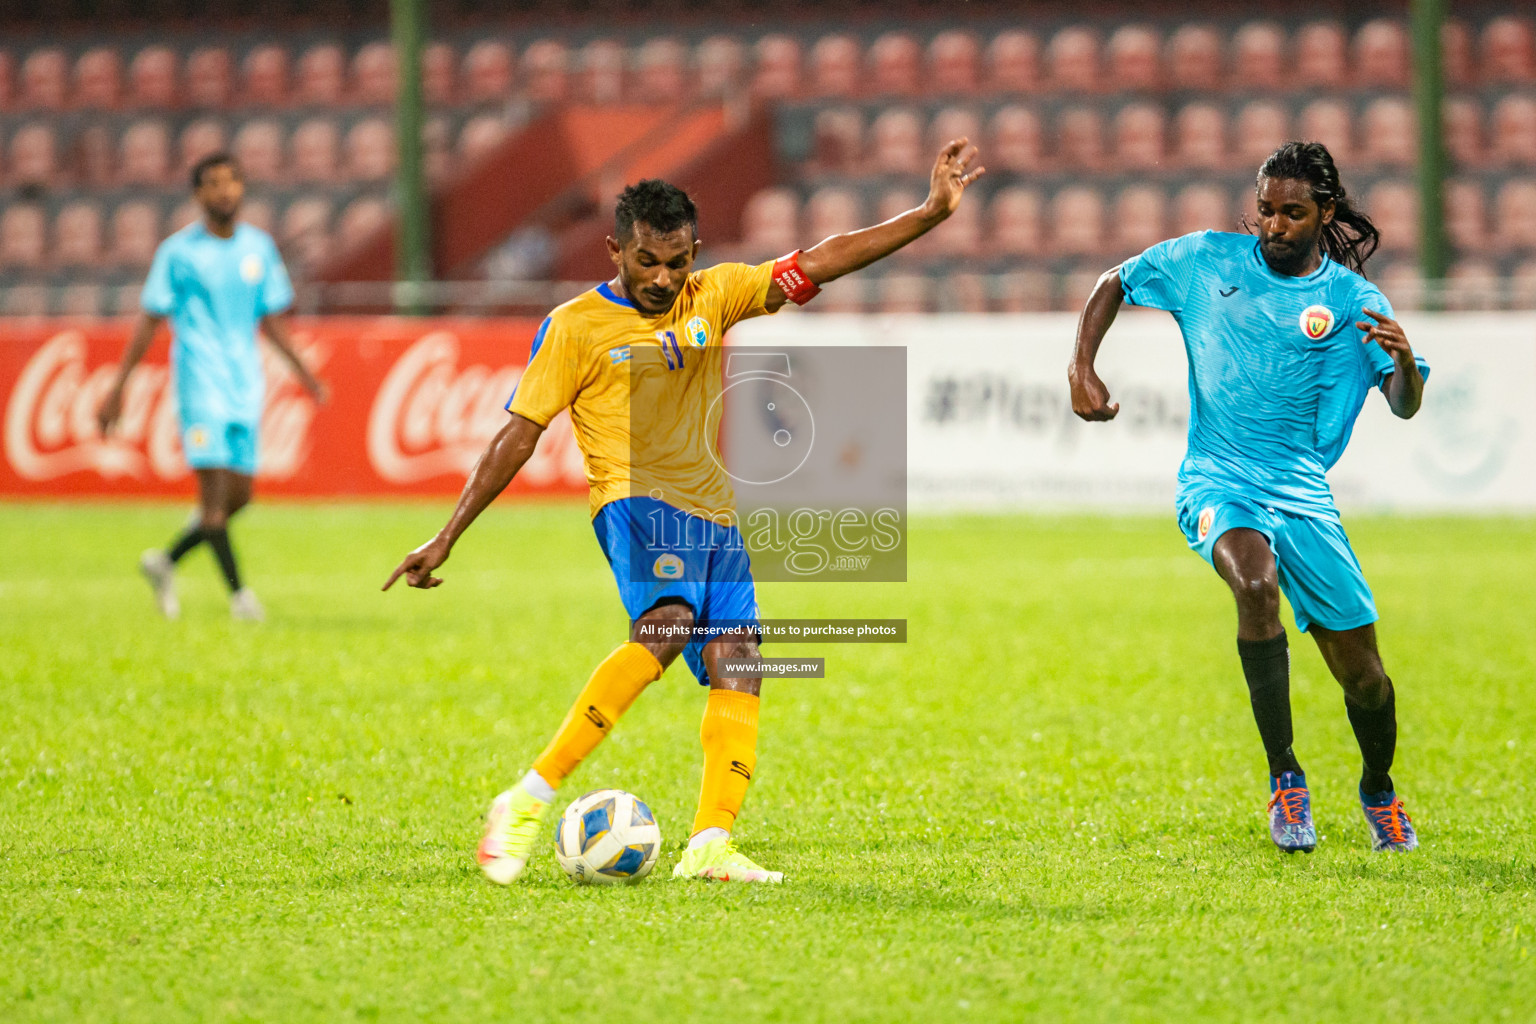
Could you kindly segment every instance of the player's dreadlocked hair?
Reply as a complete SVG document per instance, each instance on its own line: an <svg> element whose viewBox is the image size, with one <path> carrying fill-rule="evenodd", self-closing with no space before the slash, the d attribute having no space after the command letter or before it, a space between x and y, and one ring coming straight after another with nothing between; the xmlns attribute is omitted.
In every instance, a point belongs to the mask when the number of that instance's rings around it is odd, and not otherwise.
<svg viewBox="0 0 1536 1024"><path fill-rule="evenodd" d="M1329 257L1350 269L1363 274L1364 264L1379 246L1380 232L1366 215L1351 204L1332 157L1327 148L1321 143L1292 141L1284 144L1267 158L1259 170L1259 178L1302 180L1310 186L1312 197L1320 206L1329 201L1334 202L1334 217L1322 230L1322 248Z"/></svg>
<svg viewBox="0 0 1536 1024"><path fill-rule="evenodd" d="M685 191L660 179L647 179L626 187L620 195L615 209L616 238L622 241L632 236L634 224L643 223L659 233L668 233L689 225L697 236L697 211L695 205Z"/></svg>

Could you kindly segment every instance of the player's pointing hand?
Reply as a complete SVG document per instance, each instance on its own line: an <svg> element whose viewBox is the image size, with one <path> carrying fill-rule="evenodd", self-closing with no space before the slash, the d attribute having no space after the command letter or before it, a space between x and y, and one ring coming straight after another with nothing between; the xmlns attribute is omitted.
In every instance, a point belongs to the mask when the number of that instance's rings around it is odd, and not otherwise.
<svg viewBox="0 0 1536 1024"><path fill-rule="evenodd" d="M978 149L970 146L968 138L962 137L948 143L939 154L932 172L930 192L925 204L929 212L940 217L948 217L957 207L965 188L986 173L983 166L970 167L978 154Z"/></svg>
<svg viewBox="0 0 1536 1024"><path fill-rule="evenodd" d="M1372 320L1356 321L1356 327L1366 333L1362 343L1375 342L1399 364L1413 363L1413 354L1411 346L1401 326L1393 319L1381 313L1366 308L1361 311Z"/></svg>
<svg viewBox="0 0 1536 1024"><path fill-rule="evenodd" d="M404 574L410 587L429 589L440 585L444 580L432 575L432 571L445 562L449 553L447 546L438 536L412 551L393 572L381 589L387 591Z"/></svg>

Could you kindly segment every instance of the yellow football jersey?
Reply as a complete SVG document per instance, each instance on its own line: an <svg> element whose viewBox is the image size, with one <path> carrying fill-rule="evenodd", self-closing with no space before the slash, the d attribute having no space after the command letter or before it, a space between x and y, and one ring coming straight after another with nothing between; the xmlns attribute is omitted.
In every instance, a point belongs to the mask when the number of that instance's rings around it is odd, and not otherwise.
<svg viewBox="0 0 1536 1024"><path fill-rule="evenodd" d="M722 338L738 321L763 314L773 266L771 261L754 266L730 262L690 274L672 309L662 316L648 317L604 284L554 309L535 338L528 366L506 408L545 427L562 410L569 407L574 434L585 461L593 517L607 503L627 497L649 495L690 513L710 515L734 511L734 493L718 453L718 410L709 415L722 390Z"/></svg>

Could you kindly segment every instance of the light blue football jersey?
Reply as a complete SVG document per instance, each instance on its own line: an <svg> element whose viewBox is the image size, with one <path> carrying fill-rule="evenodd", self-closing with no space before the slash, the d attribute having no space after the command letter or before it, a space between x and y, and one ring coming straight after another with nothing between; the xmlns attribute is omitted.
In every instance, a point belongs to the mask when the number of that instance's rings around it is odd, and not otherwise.
<svg viewBox="0 0 1536 1024"><path fill-rule="evenodd" d="M1278 274L1265 263L1255 236L1205 231L1161 242L1121 265L1120 278L1128 302L1171 312L1180 326L1189 363L1190 415L1187 452L1179 474L1180 496L1195 489L1230 488L1269 508L1310 516L1338 518L1325 475L1344 451L1367 395L1393 373L1392 359L1375 343L1363 344L1364 332L1353 326L1367 308L1393 317L1392 305L1372 283L1325 256L1318 270L1302 278ZM1418 366L1427 375L1429 366L1419 357Z"/></svg>
<svg viewBox="0 0 1536 1024"><path fill-rule="evenodd" d="M172 367L182 423L229 422L255 424L260 420L265 386L255 337L261 317L287 309L294 300L293 288L274 241L264 230L238 222L231 238L218 238L200 220L169 236L158 247L140 298L144 311L170 318L173 330Z"/></svg>

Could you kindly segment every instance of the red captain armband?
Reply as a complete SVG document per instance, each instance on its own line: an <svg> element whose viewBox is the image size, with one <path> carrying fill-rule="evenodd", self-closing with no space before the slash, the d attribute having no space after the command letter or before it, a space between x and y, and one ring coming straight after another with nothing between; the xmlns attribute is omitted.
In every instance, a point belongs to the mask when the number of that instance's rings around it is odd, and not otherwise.
<svg viewBox="0 0 1536 1024"><path fill-rule="evenodd" d="M772 269L771 280L781 289L790 301L802 306L819 293L820 288L805 275L800 266L798 258L802 250L798 250L775 261Z"/></svg>

